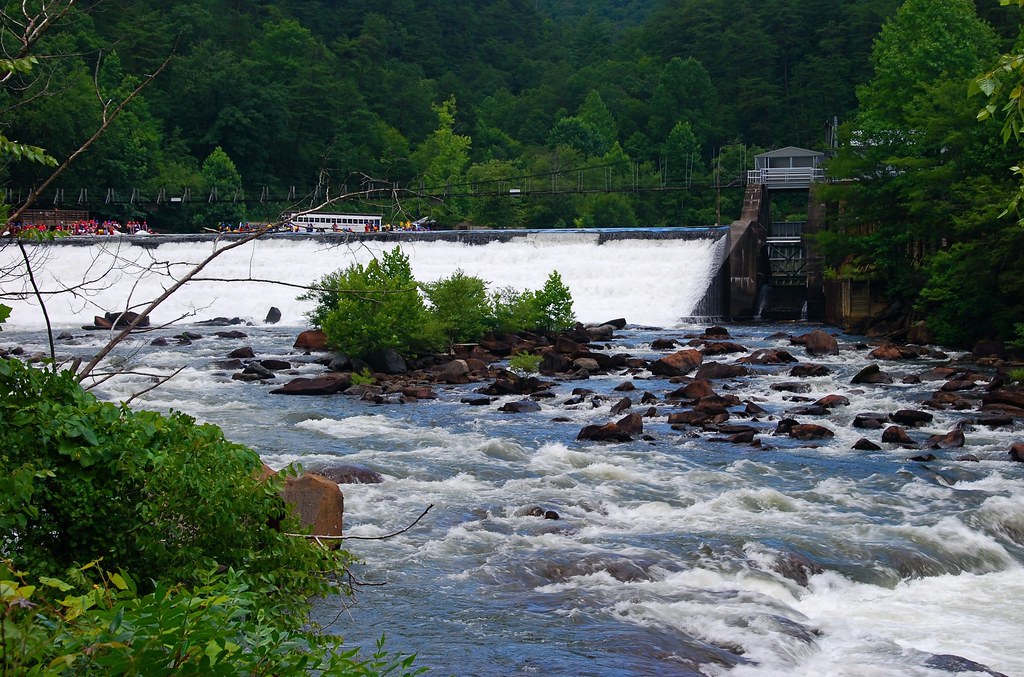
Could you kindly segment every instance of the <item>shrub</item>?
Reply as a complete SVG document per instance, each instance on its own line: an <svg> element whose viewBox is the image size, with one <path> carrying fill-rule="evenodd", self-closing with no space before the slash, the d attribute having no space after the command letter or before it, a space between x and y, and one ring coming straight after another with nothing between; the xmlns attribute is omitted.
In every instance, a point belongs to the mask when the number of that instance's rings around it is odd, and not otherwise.
<svg viewBox="0 0 1024 677"><path fill-rule="evenodd" d="M490 324L492 329L501 335L526 329L536 328L538 321L532 292L523 292L510 287L504 287L497 290L491 297L491 313Z"/></svg>
<svg viewBox="0 0 1024 677"><path fill-rule="evenodd" d="M199 424L183 413L164 415L101 402L81 388L71 373L38 370L14 360L0 360L0 474L4 498L0 502L0 531L6 535L3 554L39 574L59 576L70 567L102 558L106 567L141 572L147 580L190 582L197 571L230 566L253 576L275 575L274 589L290 591L294 598L336 590L316 573L322 569L342 571L350 559L343 553L332 553L285 536L270 525L282 518L279 478L260 483L261 461L253 449L227 441L217 426Z"/></svg>
<svg viewBox="0 0 1024 677"><path fill-rule="evenodd" d="M335 659L340 640L318 637L305 626L311 597L346 591L340 583L352 556L283 533L301 530L293 517L284 514L279 476L260 482L261 461L253 449L227 441L220 429L176 412L168 416L101 402L81 388L71 373L38 370L15 360L0 360L0 550L5 560L0 565L0 667L4 674L246 674L259 672L298 675L315 668L326 674L375 674L369 667L383 656L361 664L350 651ZM98 575L97 561L109 572ZM127 572L141 576L137 585Z"/></svg>
<svg viewBox="0 0 1024 677"><path fill-rule="evenodd" d="M499 333L507 333L524 330L563 331L572 327L575 322L571 293L562 281L558 271L552 271L541 290L521 292L508 287L500 289L492 298L492 328Z"/></svg>
<svg viewBox="0 0 1024 677"><path fill-rule="evenodd" d="M397 247L365 265L353 264L342 271L329 274L320 281L318 290L302 296L318 300L318 306L308 315L327 335L330 347L356 357L364 357L377 350L393 349L405 355L421 354L437 348L441 344L440 333L428 312L412 274L408 257Z"/></svg>
<svg viewBox="0 0 1024 677"><path fill-rule="evenodd" d="M485 281L477 277L467 275L461 270L457 270L454 274L447 278L421 285L431 305L430 311L450 344L479 341L487 327L490 312Z"/></svg>
<svg viewBox="0 0 1024 677"><path fill-rule="evenodd" d="M519 373L536 373L539 369L542 358L540 355L533 354L523 351L521 351L514 354L509 361L509 366L512 371Z"/></svg>
<svg viewBox="0 0 1024 677"><path fill-rule="evenodd" d="M379 647L371 659L360 660L356 651L343 648L341 638L320 635L308 629L290 631L270 623L260 612L262 601L237 572L229 570L220 575L209 575L193 587L157 584L151 592L140 593L135 582L127 575L102 571L91 564L70 572L69 582L49 577L32 578L14 569L9 562L0 562L0 603L5 632L0 635L0 670L5 674L73 675L142 675L151 676L191 674L232 676L244 674L307 675L314 671L323 675L351 675L408 674L413 656L388 658Z"/></svg>

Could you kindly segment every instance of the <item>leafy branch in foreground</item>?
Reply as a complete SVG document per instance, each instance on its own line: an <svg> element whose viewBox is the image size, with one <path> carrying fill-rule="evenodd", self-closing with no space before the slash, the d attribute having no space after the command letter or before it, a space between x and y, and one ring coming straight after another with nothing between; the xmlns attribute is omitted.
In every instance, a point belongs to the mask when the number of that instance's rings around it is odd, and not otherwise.
<svg viewBox="0 0 1024 677"><path fill-rule="evenodd" d="M198 674L307 674L308 669L330 674L381 674L407 668L410 659L377 654L367 661L342 648L340 638L319 636L306 625L312 597L349 592L343 582L353 557L286 534L302 532L280 499L281 477L260 480L261 461L253 449L227 441L218 427L198 424L185 414L162 415L102 402L83 390L70 372L41 371L15 360L0 360L0 521L5 562L0 568L0 664L3 674L180 674L181 669Z"/></svg>

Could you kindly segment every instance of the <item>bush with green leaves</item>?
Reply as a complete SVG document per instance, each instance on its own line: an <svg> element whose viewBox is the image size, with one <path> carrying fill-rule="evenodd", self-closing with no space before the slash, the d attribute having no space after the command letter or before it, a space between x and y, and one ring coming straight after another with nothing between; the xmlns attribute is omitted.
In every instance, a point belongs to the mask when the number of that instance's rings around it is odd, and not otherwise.
<svg viewBox="0 0 1024 677"><path fill-rule="evenodd" d="M15 360L1 360L0 365L0 463L4 497L0 507L0 532L15 535L4 544L4 552L20 566L30 564L35 572L58 576L69 567L102 558L106 567L136 571L150 580L187 581L199 569L227 566L258 576L271 573L280 577L274 587L305 594L327 591L317 570L342 568L348 560L285 537L269 523L282 517L279 481L259 482L261 461L253 449L228 441L217 426L197 424L193 418L178 412L166 416L103 402L81 388L72 373L35 369Z"/></svg>
<svg viewBox="0 0 1024 677"><path fill-rule="evenodd" d="M500 289L491 297L492 311L492 328L497 332L503 334L522 330L563 331L572 327L576 321L573 309L573 303L570 290L563 282L558 271L551 271L542 289L534 291L519 291L508 287Z"/></svg>
<svg viewBox="0 0 1024 677"><path fill-rule="evenodd" d="M489 328L502 335L525 330L564 331L575 323L571 293L557 271L552 271L541 289L534 291L502 287L488 297L486 281L458 270L449 277L419 285L413 277L408 257L397 247L365 265L355 264L325 276L299 298L317 303L306 317L326 333L330 347L355 357L364 357L373 352L391 348L407 356L427 353L444 345L478 341ZM420 294L420 288L429 302L429 307Z"/></svg>
<svg viewBox="0 0 1024 677"><path fill-rule="evenodd" d="M487 329L490 312L485 281L478 277L467 275L460 269L450 276L431 283L424 283L422 287L431 305L429 310L450 344L478 341Z"/></svg>
<svg viewBox="0 0 1024 677"><path fill-rule="evenodd" d="M428 311L412 273L408 257L397 247L364 265L356 263L343 270L328 274L317 283L315 291L305 293L299 298L318 302L307 317L327 334L328 346L355 357L364 357L378 350L393 349L405 355L423 354L439 347L443 341L436 323Z"/></svg>
<svg viewBox="0 0 1024 677"><path fill-rule="evenodd" d="M507 334L526 329L532 329L537 326L539 319L536 312L536 307L533 302L534 294L528 291L520 291L510 287L504 287L495 291L490 298L491 311L490 328L499 334Z"/></svg>
<svg viewBox="0 0 1024 677"><path fill-rule="evenodd" d="M521 351L514 354L509 361L509 368L515 372L522 373L536 373L539 369L542 359L542 355Z"/></svg>
<svg viewBox="0 0 1024 677"><path fill-rule="evenodd" d="M352 558L346 551L325 549L305 539L286 536L302 529L280 501L281 477L260 481L261 461L252 449L226 440L221 430L176 412L167 416L100 401L82 389L71 373L33 368L16 360L0 360L0 529L2 620L0 659L5 674L168 674L149 667L182 659L194 674L241 674L262 655L278 674L305 674L303 669L285 669L300 658L263 655L257 645L281 646L298 641L315 665L329 666L333 644L319 642L304 628L312 597L345 592L342 578ZM78 572L99 561L116 589L97 594L97 581ZM208 672L204 660L226 661L224 668ZM374 674L352 670L330 674ZM140 582L128 584L130 573Z"/></svg>
<svg viewBox="0 0 1024 677"><path fill-rule="evenodd" d="M4 631L0 636L0 672L4 674L127 676L145 675L149 677L187 674L231 677L242 674L307 675L313 672L324 675L411 675L412 656L388 657L380 642L371 658L361 658L357 650L344 647L340 637L321 634L309 628L287 629L268 621L260 612L265 603L239 573L231 570L218 574L207 573L193 587L158 583L148 592L140 591L135 581L126 574L104 572L95 562L69 572L66 580L50 577L31 577L5 561L0 563L0 613Z"/></svg>

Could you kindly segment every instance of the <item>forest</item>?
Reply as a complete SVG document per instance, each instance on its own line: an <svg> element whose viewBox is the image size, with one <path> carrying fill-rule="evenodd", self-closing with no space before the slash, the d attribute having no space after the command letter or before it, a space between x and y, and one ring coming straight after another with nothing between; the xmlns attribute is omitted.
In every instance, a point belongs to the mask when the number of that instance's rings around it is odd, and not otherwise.
<svg viewBox="0 0 1024 677"><path fill-rule="evenodd" d="M446 228L463 224L503 228L703 226L735 219L740 211L744 172L757 152L791 145L830 151L828 200L845 205L821 239L830 275L882 276L893 295L918 302L921 312L951 315L935 319L942 339L961 342L970 338L954 326L962 310L978 310L970 335L1008 335L1020 313L1014 302L995 313L961 297L966 287L992 298L993 276L978 276L994 246L1007 262L999 298L1019 297L1013 267L1020 255L1014 220L1002 214L1016 190L1016 144L1004 144L997 119L977 122L985 97L967 95L971 83L1017 45L1023 13L1016 1L784 0L770 4L745 0L498 0L494 2L410 0L216 0L177 2L103 0L80 3L38 43L39 60L29 73L12 73L0 95L4 136L40 146L57 159L67 157L101 122L105 103L122 99L149 74L160 73L40 199L39 206L84 204L97 218L142 219L163 232L196 230L246 220L267 220L333 196L352 194L344 210L378 213L393 221L430 217ZM1 169L8 203L18 203L49 169L28 160L8 160ZM807 207L799 200L777 200L775 219L801 218ZM15 44L17 11L4 15L3 43Z"/></svg>

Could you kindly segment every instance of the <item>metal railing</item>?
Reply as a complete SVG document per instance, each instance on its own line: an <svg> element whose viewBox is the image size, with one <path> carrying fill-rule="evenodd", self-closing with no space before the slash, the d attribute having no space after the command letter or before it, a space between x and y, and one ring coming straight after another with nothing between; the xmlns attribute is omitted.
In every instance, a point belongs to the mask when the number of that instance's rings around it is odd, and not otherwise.
<svg viewBox="0 0 1024 677"><path fill-rule="evenodd" d="M824 170L819 167L791 167L787 168L764 168L747 171L747 182L771 185L808 185L812 182L824 180Z"/></svg>

